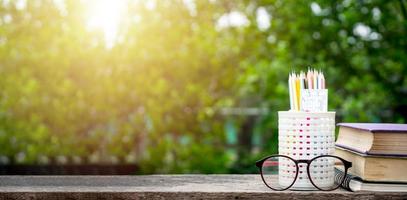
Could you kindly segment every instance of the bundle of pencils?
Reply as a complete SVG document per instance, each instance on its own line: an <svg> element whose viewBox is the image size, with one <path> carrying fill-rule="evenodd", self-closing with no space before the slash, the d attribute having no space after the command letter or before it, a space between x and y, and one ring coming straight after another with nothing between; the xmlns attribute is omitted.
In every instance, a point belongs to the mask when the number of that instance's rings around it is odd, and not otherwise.
<svg viewBox="0 0 407 200"><path fill-rule="evenodd" d="M301 90L304 89L325 89L325 79L323 73L314 69L308 69L308 72L305 74L302 70L298 75L294 72L292 72L289 76L289 86L290 106L291 110L298 111L302 110L301 109Z"/></svg>

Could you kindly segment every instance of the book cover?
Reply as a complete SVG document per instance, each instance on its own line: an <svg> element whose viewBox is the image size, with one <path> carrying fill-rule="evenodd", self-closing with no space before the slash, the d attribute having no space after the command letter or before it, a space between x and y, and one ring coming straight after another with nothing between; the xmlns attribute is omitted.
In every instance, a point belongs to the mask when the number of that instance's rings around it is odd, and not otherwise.
<svg viewBox="0 0 407 200"><path fill-rule="evenodd" d="M407 154L401 154L403 153L398 154L394 153L389 154L389 153L384 154L382 153L374 153L367 151L361 151L355 148L342 144L337 144L336 142L335 146L345 150L347 150L362 156L367 157L381 157L398 158L407 158Z"/></svg>
<svg viewBox="0 0 407 200"><path fill-rule="evenodd" d="M384 123L338 123L337 125L361 130L368 131L373 133L380 132L402 133L407 133L407 124L402 124Z"/></svg>
<svg viewBox="0 0 407 200"><path fill-rule="evenodd" d="M346 147L341 147L344 145L341 145L335 144L336 149L342 150L348 152L364 157L375 158L385 158L402 159L407 160L407 158L406 156L396 155L382 154L384 155L372 155L364 152L356 151L354 149Z"/></svg>

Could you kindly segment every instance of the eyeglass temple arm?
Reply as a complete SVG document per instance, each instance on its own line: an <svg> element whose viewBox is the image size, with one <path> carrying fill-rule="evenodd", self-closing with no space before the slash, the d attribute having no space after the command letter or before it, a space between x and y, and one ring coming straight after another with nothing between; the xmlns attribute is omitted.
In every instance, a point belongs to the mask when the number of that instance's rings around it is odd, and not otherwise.
<svg viewBox="0 0 407 200"><path fill-rule="evenodd" d="M352 166L352 162L346 161L346 164L348 168L351 168Z"/></svg>
<svg viewBox="0 0 407 200"><path fill-rule="evenodd" d="M341 161L342 159L342 161L345 165L345 167L350 168L352 167L352 162L346 160L337 156L334 156L340 159Z"/></svg>

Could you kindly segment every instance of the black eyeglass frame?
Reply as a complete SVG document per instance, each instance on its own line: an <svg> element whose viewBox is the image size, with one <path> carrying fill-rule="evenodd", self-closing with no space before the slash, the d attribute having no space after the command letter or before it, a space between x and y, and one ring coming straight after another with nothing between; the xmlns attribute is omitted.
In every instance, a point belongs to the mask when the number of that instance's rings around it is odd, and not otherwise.
<svg viewBox="0 0 407 200"><path fill-rule="evenodd" d="M297 160L285 155L274 154L276 155L271 155L264 158L256 162L256 166L258 167L260 171L261 177L266 186L273 190L277 191L281 191L286 190L292 187L296 181L298 176L299 167L298 164L301 163L306 163L307 165L307 174L309 179L313 186L322 191L330 191L335 190L340 187L340 186L343 182L344 181L347 174L348 169L352 167L352 162L347 161L337 156L331 155L322 155L315 157L311 159L299 159ZM323 157L331 157L336 158L342 161L344 165L345 169L344 170L344 175L339 185L334 188L326 189L319 188L312 180L311 176L310 175L310 163L316 159L320 158ZM293 161L296 165L296 174L292 184L285 188L281 189L272 188L272 187L268 185L263 176L263 172L262 167L264 162L270 158L274 158L272 157L284 157L289 159Z"/></svg>

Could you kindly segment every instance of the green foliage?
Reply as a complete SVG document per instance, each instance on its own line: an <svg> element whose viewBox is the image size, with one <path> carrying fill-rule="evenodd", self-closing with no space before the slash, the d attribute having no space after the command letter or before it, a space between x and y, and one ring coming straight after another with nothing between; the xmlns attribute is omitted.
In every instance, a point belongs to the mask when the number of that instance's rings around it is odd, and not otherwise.
<svg viewBox="0 0 407 200"><path fill-rule="evenodd" d="M18 1L0 1L0 147L0 155L9 156L15 163L37 163L42 156L77 156L97 158L97 162L114 162L113 155L123 162L138 162L141 167L140 173L228 173L255 172L253 162L261 156L277 152L277 111L288 109L287 75L292 70L304 70L311 65L325 71L329 93L329 109L337 111L337 121L358 122L407 122L407 58L406 43L407 15L404 1L363 0L331 1L195 1L196 13L182 1L160 1L151 10L145 1L128 2L117 40L113 47L106 46L102 32L87 29L85 7L82 1L62 1L64 6L49 0L27 1L24 8L17 8ZM225 107L254 107L267 108L269 112L256 118L253 134L252 139L245 148L236 144L228 144L227 121L232 117L238 130L245 123L246 117L223 116L218 110ZM236 27L219 27L218 20L223 15L235 10L246 16L249 23ZM270 14L270 27L258 28L257 18L259 7Z"/></svg>

